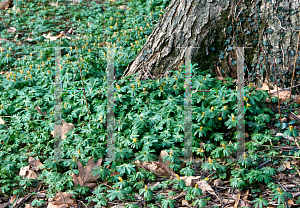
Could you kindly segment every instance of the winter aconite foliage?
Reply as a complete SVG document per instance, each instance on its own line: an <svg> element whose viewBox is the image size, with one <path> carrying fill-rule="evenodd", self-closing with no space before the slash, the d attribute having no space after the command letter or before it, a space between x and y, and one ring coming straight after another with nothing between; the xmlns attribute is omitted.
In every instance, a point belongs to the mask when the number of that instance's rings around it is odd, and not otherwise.
<svg viewBox="0 0 300 208"><path fill-rule="evenodd" d="M60 191L65 191L83 196L88 196L89 187L75 187L71 175L79 173L76 157L85 166L90 158L94 156L94 161L106 157L107 143L106 114L107 115L106 49L99 49L104 45L103 34L103 23L105 27L106 42L117 42L116 46L115 67L116 71L115 90L115 157L122 161L105 162L102 167L94 170L99 182L106 181L108 186L100 184L87 199L92 200L99 206L107 205L107 201L120 200L134 201L136 192L142 195L148 206L155 207L154 201L158 202L164 207L174 207L176 201L154 193L157 189L172 188L177 191L187 191L186 200L200 207L205 207L207 198L203 198L200 187L186 187L184 181L178 179L163 181L159 186L148 188L144 183L144 179L155 179L154 173L141 169L130 163L134 161L156 161L161 150L166 150L169 154L165 160L172 162L169 166L178 175L190 176L196 174L189 163L182 167L178 157L183 157L184 133L185 66L181 66L180 70L171 72L170 77L154 80L142 80L132 77L119 78L125 67L136 54L145 42L153 26L149 19L128 18L136 13L148 15L153 15L154 21L158 19L168 1L153 1L152 7L148 7L149 1L130 2L126 5L132 9L124 11L116 9L122 2L118 1L104 12L101 8L101 4L90 3L89 7L81 6L81 11L67 4L49 5L49 1L21 1L17 3L19 10L7 10L2 27L15 27L18 31L22 31L21 42L30 37L31 45L18 45L13 42L7 42L1 45L0 65L5 74L0 77L0 116L5 123L0 122L0 190L7 195L26 192L31 187L36 187L39 180L46 185L49 197ZM237 110L236 99L237 94L233 89L232 79L228 78L225 84L218 80L208 71L204 71L192 64L192 109L193 141L192 150L193 156L203 161L201 169L213 173L211 179L221 178L230 180L231 185L240 189L250 185L256 188L262 183L268 184L273 191L274 198L280 204L290 195L277 187L272 178L276 171L271 167L256 168L258 165L268 160L268 156L273 156L280 153L274 151L262 152L260 145L271 145L280 139L271 136L270 131L265 128L273 122L274 113L267 108L265 103L267 91L258 91L251 85L244 87L245 125L250 137L246 139L246 151L237 163L227 160L228 155L236 159L236 135L235 131ZM53 161L54 140L50 132L54 130L54 90L55 46L63 46L61 75L62 81L62 119L76 127L68 132L62 142L63 159L71 159L63 162ZM18 175L21 167L28 166L28 156L37 157L43 162L45 169L40 172L38 180L26 179ZM42 35L49 32L56 33L66 30L72 28L75 34L71 40L66 38L48 42ZM298 136L297 130L293 129L292 122L286 131L287 124L275 123L285 135ZM265 206L267 202L262 198L255 198L256 207ZM1 37L10 39L14 36L3 29L0 33ZM82 89L82 81L84 81L89 114ZM82 69L82 80L79 72L79 58ZM299 156L299 151L294 151L292 155ZM48 18L55 14L57 19ZM39 206L41 200L34 203ZM171 197L176 192L169 192ZM130 204L126 207L137 207ZM241 166L236 170L235 165Z"/></svg>

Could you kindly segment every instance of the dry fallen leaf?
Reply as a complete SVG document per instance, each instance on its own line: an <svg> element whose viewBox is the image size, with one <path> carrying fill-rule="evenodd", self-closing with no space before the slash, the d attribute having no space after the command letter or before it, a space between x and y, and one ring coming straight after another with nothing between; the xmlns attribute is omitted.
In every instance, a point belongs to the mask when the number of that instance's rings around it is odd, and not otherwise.
<svg viewBox="0 0 300 208"><path fill-rule="evenodd" d="M19 198L16 200L17 197L17 195L14 195L11 197L10 201L9 201L12 206L11 207L12 207L20 201L20 198ZM15 203L14 202L15 201ZM15 200L16 200L16 201Z"/></svg>
<svg viewBox="0 0 300 208"><path fill-rule="evenodd" d="M9 33L15 33L16 32L16 28L12 27L9 27L7 31Z"/></svg>
<svg viewBox="0 0 300 208"><path fill-rule="evenodd" d="M186 186L189 186L194 187L197 181L198 182L200 179L201 181L201 176L182 176L184 177L180 177L180 179L185 181Z"/></svg>
<svg viewBox="0 0 300 208"><path fill-rule="evenodd" d="M166 157L166 156L170 155L164 150L163 149L160 153L159 160L160 163L164 163L168 166L170 165L168 164L174 164L170 161L166 161L164 162L164 161Z"/></svg>
<svg viewBox="0 0 300 208"><path fill-rule="evenodd" d="M62 118L62 122L63 126L55 126L56 129L57 127L58 132L62 132L62 139L64 139L68 136L64 135L69 132L68 131L73 129L76 127L71 123L69 123L65 122ZM54 132L55 131L51 131L51 135L54 137L55 137Z"/></svg>
<svg viewBox="0 0 300 208"><path fill-rule="evenodd" d="M65 204L69 206L75 206L75 207L77 206L76 199L73 198L73 196L75 195L64 192L58 192L53 199L54 200L53 205L65 205Z"/></svg>
<svg viewBox="0 0 300 208"><path fill-rule="evenodd" d="M41 165L42 166L44 165L41 163L39 159L37 159L37 160L32 157L29 157L28 159L30 166L36 169L40 169Z"/></svg>
<svg viewBox="0 0 300 208"><path fill-rule="evenodd" d="M212 188L207 182L206 180L202 180L195 183L199 185L197 186L202 190L204 195L206 195L206 191L210 193L211 194L215 195L219 200L221 202L220 198L218 196Z"/></svg>
<svg viewBox="0 0 300 208"><path fill-rule="evenodd" d="M47 113L46 112L42 112L39 106L35 106L35 107L38 111L39 113L43 115L47 115Z"/></svg>
<svg viewBox="0 0 300 208"><path fill-rule="evenodd" d="M155 173L157 176L162 177L169 177L171 176L176 177L176 175L174 171L169 168L166 164L158 162L150 161L151 162L142 161L142 166L147 169L151 172Z"/></svg>
<svg viewBox="0 0 300 208"><path fill-rule="evenodd" d="M66 204L62 205L54 205L53 202L49 202L47 208L67 208L70 207Z"/></svg>
<svg viewBox="0 0 300 208"><path fill-rule="evenodd" d="M79 185L78 184L83 187L84 186L91 188L93 188L98 185L95 183L89 183L97 180L99 175L94 176L91 174L93 171L92 169L96 167L101 167L102 159L101 157L95 164L93 161L93 157L89 159L85 168L83 166L81 162L77 159L76 164L77 162L79 172L79 176L77 177L72 171L72 176L75 186Z"/></svg>

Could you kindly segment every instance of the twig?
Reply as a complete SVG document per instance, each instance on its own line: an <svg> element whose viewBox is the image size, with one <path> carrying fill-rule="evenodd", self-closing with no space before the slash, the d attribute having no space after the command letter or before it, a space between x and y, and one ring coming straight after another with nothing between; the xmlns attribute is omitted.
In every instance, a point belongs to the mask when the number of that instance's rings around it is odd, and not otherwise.
<svg viewBox="0 0 300 208"><path fill-rule="evenodd" d="M225 205L222 206L222 208L224 208L230 200L235 192L237 188L236 187L231 196L225 204Z"/></svg>
<svg viewBox="0 0 300 208"><path fill-rule="evenodd" d="M300 29L298 35L297 47L295 59L294 64L293 73L292 77L290 90L291 90L288 101L288 105L289 104L291 97L292 92L293 78L294 80L295 67L298 53L299 43L300 33Z"/></svg>

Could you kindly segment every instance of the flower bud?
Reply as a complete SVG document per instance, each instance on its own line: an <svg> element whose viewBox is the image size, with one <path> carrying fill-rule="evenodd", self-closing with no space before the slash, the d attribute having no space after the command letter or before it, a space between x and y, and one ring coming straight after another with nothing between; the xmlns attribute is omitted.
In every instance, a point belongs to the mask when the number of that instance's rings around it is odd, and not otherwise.
<svg viewBox="0 0 300 208"><path fill-rule="evenodd" d="M221 121L222 119L222 117L218 117L218 120Z"/></svg>
<svg viewBox="0 0 300 208"><path fill-rule="evenodd" d="M209 160L208 158L210 164L212 164L212 160L209 156Z"/></svg>
<svg viewBox="0 0 300 208"><path fill-rule="evenodd" d="M133 138L133 142L136 143L137 141L137 139L135 138Z"/></svg>
<svg viewBox="0 0 300 208"><path fill-rule="evenodd" d="M121 176L119 176L118 178L122 183L123 181L123 180Z"/></svg>

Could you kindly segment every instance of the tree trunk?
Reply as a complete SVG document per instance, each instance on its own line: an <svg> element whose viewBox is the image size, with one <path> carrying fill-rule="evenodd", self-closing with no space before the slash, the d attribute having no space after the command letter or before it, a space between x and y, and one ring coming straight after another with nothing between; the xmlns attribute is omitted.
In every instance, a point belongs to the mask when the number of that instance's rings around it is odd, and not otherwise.
<svg viewBox="0 0 300 208"><path fill-rule="evenodd" d="M281 87L287 84L285 79L291 80L295 57L297 45L298 33L298 29L296 24L299 20L299 15L297 11L300 2L292 0L285 0L279 3L275 0L270 3L263 0L242 1L237 2L225 0L172 0L169 6L165 9L165 13L159 20L145 44L134 60L129 64L124 72L123 77L138 72L139 79L155 79L164 77L169 74L169 70L177 70L185 62L185 49L175 47L201 47L192 49L191 56L193 63L198 63L201 71L211 69L212 73L218 74L222 73L222 76L236 78L237 74L236 69L236 47L253 47L244 49L245 67L245 71L246 75L252 75L250 81L257 83L266 82L266 68L268 69L268 74L270 78L270 84L273 85L275 78L275 70L269 71L273 65L273 55L276 59L276 65L277 79L284 79L279 81ZM299 75L295 74L294 81L299 81ZM280 29L280 21L282 25L286 30ZM282 21L289 22L290 28ZM286 13L280 10L289 9ZM288 77L284 75L288 69ZM265 53L266 67L263 55ZM278 16L278 20L274 15Z"/></svg>

